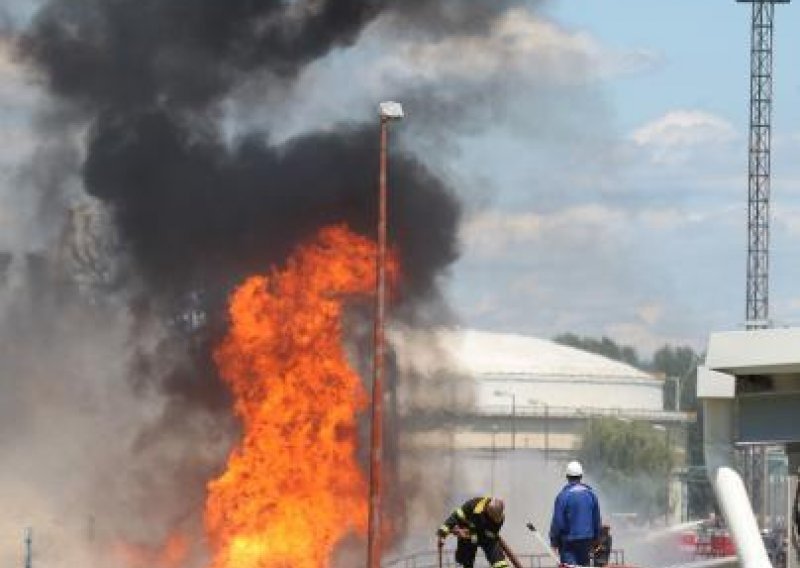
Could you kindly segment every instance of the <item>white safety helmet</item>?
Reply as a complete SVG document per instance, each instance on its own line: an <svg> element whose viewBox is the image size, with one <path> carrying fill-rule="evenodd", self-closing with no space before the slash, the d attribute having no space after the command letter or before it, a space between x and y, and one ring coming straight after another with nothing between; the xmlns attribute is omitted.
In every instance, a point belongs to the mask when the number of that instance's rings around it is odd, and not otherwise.
<svg viewBox="0 0 800 568"><path fill-rule="evenodd" d="M577 461L572 461L567 464L566 469L566 477L583 477L583 469L581 463Z"/></svg>

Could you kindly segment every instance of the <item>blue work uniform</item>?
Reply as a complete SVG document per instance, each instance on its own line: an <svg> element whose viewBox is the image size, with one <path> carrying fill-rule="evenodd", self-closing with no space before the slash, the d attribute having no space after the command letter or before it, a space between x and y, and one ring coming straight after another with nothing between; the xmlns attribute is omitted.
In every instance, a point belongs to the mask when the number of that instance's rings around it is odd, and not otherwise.
<svg viewBox="0 0 800 568"><path fill-rule="evenodd" d="M552 521L549 535L551 546L558 548L562 564L589 566L589 553L593 542L599 538L601 527L601 520L598 500L591 487L578 481L571 481L560 490L555 500Z"/></svg>

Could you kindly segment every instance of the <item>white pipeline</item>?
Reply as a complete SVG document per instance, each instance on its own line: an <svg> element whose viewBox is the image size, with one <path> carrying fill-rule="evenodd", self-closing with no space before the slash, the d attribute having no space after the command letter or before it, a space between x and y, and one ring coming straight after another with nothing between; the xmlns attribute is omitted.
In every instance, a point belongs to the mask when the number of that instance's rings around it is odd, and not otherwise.
<svg viewBox="0 0 800 568"><path fill-rule="evenodd" d="M772 568L765 549L746 490L741 478L734 468L733 439L733 399L715 399L703 399L704 419L704 445L705 461L709 478L735 544L742 568Z"/></svg>

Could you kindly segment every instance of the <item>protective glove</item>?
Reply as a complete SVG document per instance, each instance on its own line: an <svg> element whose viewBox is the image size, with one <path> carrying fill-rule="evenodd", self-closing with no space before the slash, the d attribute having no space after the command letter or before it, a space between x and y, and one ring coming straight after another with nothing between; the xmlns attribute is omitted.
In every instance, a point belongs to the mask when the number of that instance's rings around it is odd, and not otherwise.
<svg viewBox="0 0 800 568"><path fill-rule="evenodd" d="M459 538L465 539L469 539L470 538L470 534L469 530L463 527L455 527L452 529L452 533L456 535Z"/></svg>

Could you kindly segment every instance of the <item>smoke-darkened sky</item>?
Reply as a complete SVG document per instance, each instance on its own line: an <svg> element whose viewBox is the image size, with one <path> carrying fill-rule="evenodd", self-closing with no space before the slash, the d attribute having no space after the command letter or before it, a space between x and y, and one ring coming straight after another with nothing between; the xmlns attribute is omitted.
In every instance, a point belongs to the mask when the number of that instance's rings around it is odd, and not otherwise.
<svg viewBox="0 0 800 568"><path fill-rule="evenodd" d="M86 192L111 205L122 236L136 263L158 292L178 293L193 286L217 288L283 258L293 245L327 223L344 222L369 235L374 231L377 142L376 124L348 125L320 134L309 133L276 147L267 142L268 132L243 132L233 141L222 141L220 103L252 74L260 73L265 91L292 83L305 66L333 49L353 45L364 27L380 15L409 26L422 22L419 33L439 37L483 33L508 3L477 2L469 8L453 3L354 1L324 2L163 2L115 2L64 0L45 3L20 42L24 59L38 70L49 92L70 107L89 126L82 172ZM447 267L457 256L456 235L459 206L451 188L410 157L400 156L392 164L393 182L404 188L392 204L394 230L404 236L397 241L402 255L411 257L403 264L409 293L430 293L437 272ZM269 115L270 103L258 101L255 105Z"/></svg>

